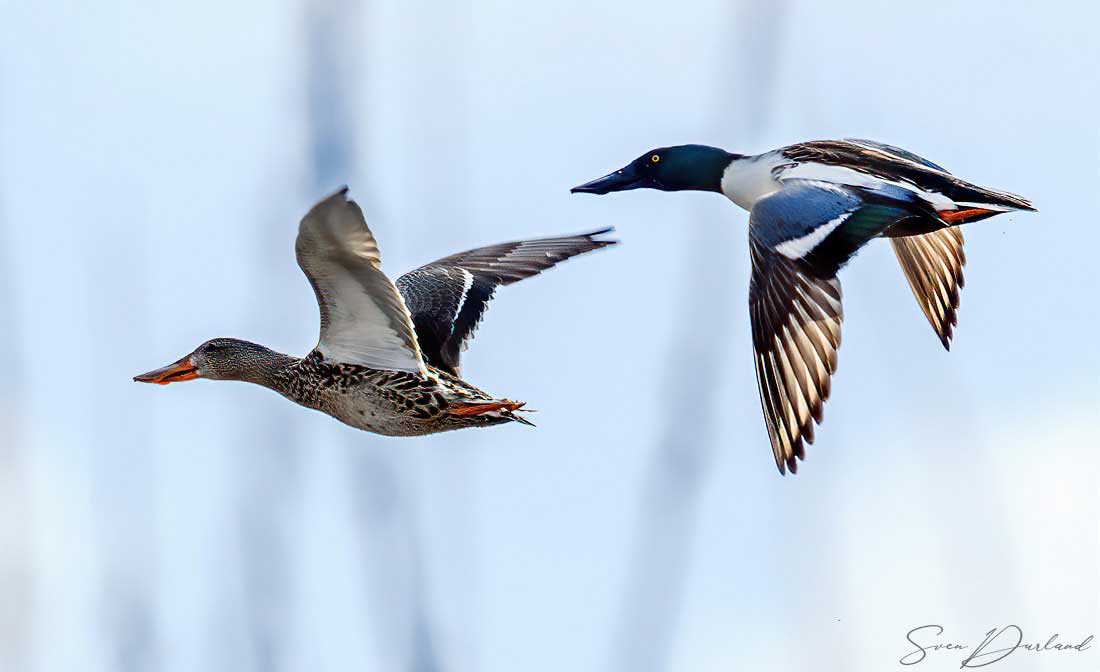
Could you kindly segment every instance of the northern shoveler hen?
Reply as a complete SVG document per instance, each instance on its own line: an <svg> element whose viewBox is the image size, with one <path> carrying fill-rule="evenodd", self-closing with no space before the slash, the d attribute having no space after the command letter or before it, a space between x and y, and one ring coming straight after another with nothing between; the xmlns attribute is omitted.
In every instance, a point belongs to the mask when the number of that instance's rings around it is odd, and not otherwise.
<svg viewBox="0 0 1100 672"><path fill-rule="evenodd" d="M296 244L297 261L314 289L320 309L320 337L317 347L304 358L289 356L244 340L221 338L208 341L177 362L134 378L138 382L164 384L201 378L244 381L268 387L298 404L320 411L358 429L394 436L423 435L463 428L495 425L513 421L532 424L518 415L524 403L490 396L459 378L460 354L474 333L497 287L531 277L569 258L616 243L596 238L611 228L575 236L518 241L481 248L443 258L416 269L392 282L381 269L380 251L357 203L346 198L346 187L317 204L301 221Z"/></svg>
<svg viewBox="0 0 1100 672"><path fill-rule="evenodd" d="M813 443L813 422L822 423L823 404L830 393L830 376L835 372L843 313L838 272L861 247L877 236L889 238L917 301L946 349L950 347L963 281L963 234L957 226L1009 211L1035 209L1029 201L1017 195L980 187L955 177L940 166L898 147L865 140L805 142L757 155L741 155L698 144L650 150L620 170L572 189L574 193L600 194L642 188L670 191L695 190L721 193L749 212L749 240L752 264L749 300L758 385L764 415L779 472L797 472L797 459L804 459L803 440Z"/></svg>

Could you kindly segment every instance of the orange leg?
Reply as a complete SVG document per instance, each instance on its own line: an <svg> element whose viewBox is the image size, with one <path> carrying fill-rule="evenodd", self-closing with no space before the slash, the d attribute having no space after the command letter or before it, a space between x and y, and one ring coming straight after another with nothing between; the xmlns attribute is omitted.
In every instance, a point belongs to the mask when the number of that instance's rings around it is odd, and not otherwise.
<svg viewBox="0 0 1100 672"><path fill-rule="evenodd" d="M518 410L524 406L526 402L500 401L466 405L457 407L451 411L452 414L462 416L469 416L480 415L489 412L504 409L510 411Z"/></svg>
<svg viewBox="0 0 1100 672"><path fill-rule="evenodd" d="M985 216L999 212L999 211L980 208L968 208L957 210L949 210L939 211L938 214L943 220L952 225L964 223L979 216Z"/></svg>

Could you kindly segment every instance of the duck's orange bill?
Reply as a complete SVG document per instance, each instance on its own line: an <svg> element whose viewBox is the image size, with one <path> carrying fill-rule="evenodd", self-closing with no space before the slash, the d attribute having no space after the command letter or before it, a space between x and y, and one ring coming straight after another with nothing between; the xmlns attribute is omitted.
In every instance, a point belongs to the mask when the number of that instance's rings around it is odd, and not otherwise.
<svg viewBox="0 0 1100 672"><path fill-rule="evenodd" d="M136 376L132 379L136 382L152 383L162 385L195 379L199 377L197 367L191 362L190 355L174 363L156 370Z"/></svg>

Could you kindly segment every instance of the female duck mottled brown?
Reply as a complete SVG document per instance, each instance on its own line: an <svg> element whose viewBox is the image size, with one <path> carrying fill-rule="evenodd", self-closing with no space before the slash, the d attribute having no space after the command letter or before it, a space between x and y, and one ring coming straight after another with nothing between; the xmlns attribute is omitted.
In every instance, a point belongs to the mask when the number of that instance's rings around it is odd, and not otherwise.
<svg viewBox="0 0 1100 672"><path fill-rule="evenodd" d="M405 274L394 283L381 270L379 249L358 205L346 198L346 187L317 204L301 222L296 245L297 260L314 289L320 309L321 324L319 345L304 358L292 357L244 340L222 338L210 340L177 362L134 378L138 382L164 384L201 378L244 381L268 387L292 401L327 414L351 426L384 435L411 436L514 421L532 424L518 415L525 403L492 397L459 378L459 360L497 287L535 275L570 257L616 243L595 238L611 229L574 236L520 241L481 248L443 258Z"/></svg>

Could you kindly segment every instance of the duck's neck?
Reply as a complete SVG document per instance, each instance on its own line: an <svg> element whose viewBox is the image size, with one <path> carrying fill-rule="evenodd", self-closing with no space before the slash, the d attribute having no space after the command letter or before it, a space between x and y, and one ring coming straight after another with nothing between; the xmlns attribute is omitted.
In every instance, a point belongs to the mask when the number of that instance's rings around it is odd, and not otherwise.
<svg viewBox="0 0 1100 672"><path fill-rule="evenodd" d="M654 152L655 159L663 154L663 158L655 177L657 184L656 188L666 191L696 191L721 192L721 179L728 166L739 159L740 155L728 152L720 148L704 145L683 145Z"/></svg>
<svg viewBox="0 0 1100 672"><path fill-rule="evenodd" d="M247 361L243 362L234 375L234 379L255 384L266 387L286 396L290 396L292 377L289 373L290 368L301 360L295 357L274 351L263 346L255 345L252 356Z"/></svg>

